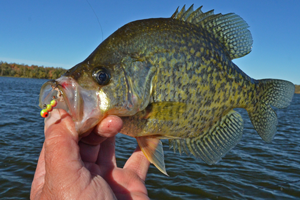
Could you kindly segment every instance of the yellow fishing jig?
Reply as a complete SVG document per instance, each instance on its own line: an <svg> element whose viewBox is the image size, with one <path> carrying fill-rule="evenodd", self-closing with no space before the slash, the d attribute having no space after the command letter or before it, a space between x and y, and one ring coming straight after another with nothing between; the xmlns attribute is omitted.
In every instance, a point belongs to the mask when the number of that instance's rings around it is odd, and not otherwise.
<svg viewBox="0 0 300 200"><path fill-rule="evenodd" d="M48 117L49 113L49 111L50 113L57 104L57 102L54 98L50 103L50 104L45 105L45 107L42 111L41 109L40 115L44 118Z"/></svg>

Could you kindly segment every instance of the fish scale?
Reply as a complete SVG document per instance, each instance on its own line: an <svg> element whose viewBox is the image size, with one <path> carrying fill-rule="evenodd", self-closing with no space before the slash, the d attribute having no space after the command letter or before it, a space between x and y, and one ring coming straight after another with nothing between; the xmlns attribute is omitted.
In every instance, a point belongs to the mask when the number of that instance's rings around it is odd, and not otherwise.
<svg viewBox="0 0 300 200"><path fill-rule="evenodd" d="M153 79L153 90L150 103L167 102L182 102L188 104L186 111L177 116L177 120L171 113L163 112L164 109L159 108L164 115L168 115L172 120L168 121L165 129L162 124L166 123L166 117L163 118L156 116L147 121L137 121L134 116L124 118L124 127L122 132L131 135L133 131L135 137L150 135L154 134L161 135L161 138L180 138L181 140L187 138L199 138L199 136L204 135L215 125L219 123L223 117L234 108L238 107L250 110L255 106L257 101L255 97L260 95L260 91L257 87L257 81L248 76L235 65L224 51L218 41L204 30L197 26L186 36L187 28L179 26L187 26L183 23L178 23L174 35L168 33L168 38L160 38L163 44L157 45L164 49L168 49L169 53L152 54L151 60L151 64L157 68L156 76ZM134 127L126 128L127 124L136 124L141 122L143 131L140 130L138 125ZM164 19L170 21L159 27L163 30L169 30L161 26L173 26L171 19ZM229 146L232 147L240 137L240 136ZM240 51L245 52L246 47L242 47ZM179 147L182 142L177 143L178 148ZM135 134L141 131L141 135ZM243 24L243 28L248 27ZM155 49L157 53L160 50Z"/></svg>
<svg viewBox="0 0 300 200"><path fill-rule="evenodd" d="M77 117L73 119L79 134L83 134L91 129L108 115L116 115L121 117L123 121L122 133L135 138L146 157L162 172L166 174L162 144L160 139L169 139L170 148L193 155L209 164L216 163L232 148L239 142L243 133L243 120L240 115L234 108L243 108L247 110L251 121L258 134L267 142L271 142L276 132L276 127L278 120L272 106L283 108L289 105L292 99L294 91L294 85L287 81L271 79L256 80L251 78L232 62L233 59L242 57L251 52L252 48L252 37L247 24L242 18L235 14L214 14L213 10L206 12L201 12L201 7L193 11L193 5L186 10L184 6L180 11L176 10L170 18L159 18L140 20L129 23L120 28L99 45L87 59L70 69L59 79L45 84L41 90L40 105L47 104L51 87L61 91L69 105L78 105L69 107L69 113L75 113ZM61 88L67 81L73 87L68 90ZM76 89L76 96L71 92ZM73 98L70 103L67 98ZM64 104L60 101L58 107Z"/></svg>

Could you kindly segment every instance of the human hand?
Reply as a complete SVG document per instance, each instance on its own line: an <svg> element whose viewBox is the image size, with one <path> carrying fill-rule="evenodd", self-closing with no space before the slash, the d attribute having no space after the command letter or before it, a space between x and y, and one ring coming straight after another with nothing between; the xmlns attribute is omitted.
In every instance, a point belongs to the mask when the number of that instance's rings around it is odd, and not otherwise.
<svg viewBox="0 0 300 200"><path fill-rule="evenodd" d="M122 127L122 120L116 116L109 116L102 121L88 136L80 139L77 133L73 122L70 116L63 110L56 109L52 111L50 119L46 120L45 125L45 141L39 159L32 185L30 199L101 199L105 200L112 199L149 199L147 195L147 190L144 183L149 166L149 162L138 147L125 164L123 168L118 168L116 164L115 151L115 136Z"/></svg>

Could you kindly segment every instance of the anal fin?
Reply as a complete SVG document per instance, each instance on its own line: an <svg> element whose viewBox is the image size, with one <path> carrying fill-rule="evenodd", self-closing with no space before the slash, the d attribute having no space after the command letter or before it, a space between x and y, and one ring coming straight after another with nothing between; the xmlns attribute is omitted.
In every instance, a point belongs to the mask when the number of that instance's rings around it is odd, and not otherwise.
<svg viewBox="0 0 300 200"><path fill-rule="evenodd" d="M168 175L165 168L164 157L164 155L162 143L159 138L149 136L146 136L142 137L136 137L137 143L138 141L139 146L146 157L150 162L151 163L155 165L157 169L158 169L163 173L166 175Z"/></svg>
<svg viewBox="0 0 300 200"><path fill-rule="evenodd" d="M169 140L169 144L173 146L175 152L177 148L181 154L182 149L187 153L187 148L192 155L196 156L194 157L200 158L208 164L213 164L217 162L232 148L238 143L242 136L243 132L243 122L242 118L238 112L231 110L230 112L223 116L220 122L216 124L207 131L201 134L197 137L192 138L180 139Z"/></svg>

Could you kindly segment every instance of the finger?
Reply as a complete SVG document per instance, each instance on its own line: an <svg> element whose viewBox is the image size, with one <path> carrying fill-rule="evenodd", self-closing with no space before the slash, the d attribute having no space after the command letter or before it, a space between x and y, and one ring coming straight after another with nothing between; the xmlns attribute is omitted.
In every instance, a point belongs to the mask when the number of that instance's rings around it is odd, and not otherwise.
<svg viewBox="0 0 300 200"><path fill-rule="evenodd" d="M44 123L45 121L44 132L46 132L46 131L52 124L59 123L60 120L67 115L69 114L64 110L60 109L54 109L53 111L49 113L49 117L45 118Z"/></svg>
<svg viewBox="0 0 300 200"><path fill-rule="evenodd" d="M121 129L123 124L122 120L118 117L113 115L110 115L103 119L94 129L89 135L81 139L82 142L88 144L93 145L97 145L103 142L106 138L115 136Z"/></svg>
<svg viewBox="0 0 300 200"><path fill-rule="evenodd" d="M112 137L116 135L121 128L122 126L122 121L119 117L115 116L111 115L113 116L109 116L102 120L100 124L96 126L94 130L87 136L81 139L80 144L79 142L80 149L80 153L83 161L95 163L97 161L100 145L98 145L108 138L109 137ZM111 157L111 149L108 150L104 147L101 148L106 152L109 151L109 156L106 155L106 159ZM113 165L115 164L114 157L110 160L113 160ZM114 154L114 147L112 151L113 156Z"/></svg>
<svg viewBox="0 0 300 200"><path fill-rule="evenodd" d="M103 176L108 173L106 172L116 167L117 165L116 166L115 148L115 137L111 137L109 138L108 138L101 144L100 149L99 156L98 154L97 164L101 167L103 175Z"/></svg>
<svg viewBox="0 0 300 200"><path fill-rule="evenodd" d="M36 169L34 176L33 181L31 186L30 199L38 199L40 198L36 198L42 190L45 180L45 168L44 151L44 145L43 147L40 154Z"/></svg>
<svg viewBox="0 0 300 200"><path fill-rule="evenodd" d="M84 137L80 139L80 142L84 143L91 146L96 146L102 143L106 138L107 137L103 137L97 134L96 132L92 131L89 135Z"/></svg>
<svg viewBox="0 0 300 200"><path fill-rule="evenodd" d="M56 109L52 111L52 117L56 117L56 120L50 120L46 121L46 127L44 147L45 147L45 167L46 171L45 182L48 188L63 188L67 186L65 185L70 185L79 179L80 175L79 173L83 167L83 164L80 158L79 152L78 141L78 135L75 129L74 124L70 116L63 110L58 110Z"/></svg>
<svg viewBox="0 0 300 200"><path fill-rule="evenodd" d="M86 162L95 163L96 163L98 156L100 148L100 145L91 145L84 143L80 141L79 143L80 153L82 161Z"/></svg>
<svg viewBox="0 0 300 200"><path fill-rule="evenodd" d="M124 166L124 169L128 169L134 171L144 182L146 178L146 177L150 164L150 163L141 150L139 146L138 145L136 149L134 152L131 156L127 161Z"/></svg>
<svg viewBox="0 0 300 200"><path fill-rule="evenodd" d="M45 173L46 175L45 166L45 145L43 145L38 161L31 188L31 199L33 199L38 196L39 196L41 192L45 182ZM59 114L58 116L56 112L53 112L54 114L51 113L52 117L49 116L49 117L45 119L45 132L51 124L53 124L59 121L61 117Z"/></svg>
<svg viewBox="0 0 300 200"><path fill-rule="evenodd" d="M100 124L98 124L94 130L94 132L100 136L108 138L108 137L112 137L116 135L121 129L123 125L123 122L121 118L117 116L113 115L110 115L108 116L102 120Z"/></svg>

